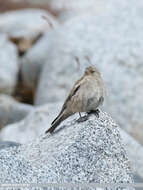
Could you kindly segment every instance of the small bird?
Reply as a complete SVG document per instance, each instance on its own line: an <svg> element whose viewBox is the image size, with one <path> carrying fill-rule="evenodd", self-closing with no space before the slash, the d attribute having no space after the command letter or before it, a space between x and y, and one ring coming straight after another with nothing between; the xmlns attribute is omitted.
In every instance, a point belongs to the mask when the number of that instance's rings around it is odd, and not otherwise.
<svg viewBox="0 0 143 190"><path fill-rule="evenodd" d="M79 112L80 118L81 116L80 112L86 112L88 113L93 111L96 113L100 110L96 109L98 108L98 106L102 104L104 100L104 93L105 95L104 85L103 81L99 72L94 66L90 66L86 68L83 76L77 81L75 83L69 95L63 104L61 112L59 114L51 124L51 127L44 133L52 133L61 122L70 116L78 112Z"/></svg>

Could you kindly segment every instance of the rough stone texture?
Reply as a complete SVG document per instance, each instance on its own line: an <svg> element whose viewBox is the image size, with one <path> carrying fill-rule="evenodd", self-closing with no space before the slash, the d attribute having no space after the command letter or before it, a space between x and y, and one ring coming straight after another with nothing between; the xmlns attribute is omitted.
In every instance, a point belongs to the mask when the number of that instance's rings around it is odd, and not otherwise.
<svg viewBox="0 0 143 190"><path fill-rule="evenodd" d="M27 143L27 142L36 138L40 135L38 134L43 134L50 125L53 119L55 119L55 118L60 110L61 104L59 103L57 104L50 104L43 106L40 107L34 110L23 120L17 123L11 124L6 126L1 130L0 135L0 139L4 141L10 140L11 141L15 141L21 143ZM56 106L57 110L55 112L55 108Z"/></svg>
<svg viewBox="0 0 143 190"><path fill-rule="evenodd" d="M27 113L29 113L33 110L34 110L33 106L21 103L18 102L11 97L7 95L1 94L0 97L0 125L1 127L7 125L21 120L29 114Z"/></svg>
<svg viewBox="0 0 143 190"><path fill-rule="evenodd" d="M83 57L88 54L93 64L97 66L101 72L106 84L107 90L107 95L105 105L105 110L111 114L122 127L126 128L126 130L132 134L143 144L143 121L142 117L143 109L143 104L141 104L143 95L143 76L142 77L143 69L143 63L142 65L143 57L143 44L141 39L143 38L143 25L142 21L143 17L143 13L141 9L143 6L143 2L141 1L136 2L135 0L127 1L117 1L112 2L112 8L111 8L100 16L86 15L74 18L68 21L61 27L45 38L50 39L48 44L42 39L39 49L42 53L37 56L37 62L45 62L41 76L35 102L37 105L47 102L63 101L66 97L67 93L72 86L75 80L79 78L78 67L74 60L74 56L77 55L81 58L81 70L83 71L86 64ZM38 52L38 46L36 51Z"/></svg>
<svg viewBox="0 0 143 190"><path fill-rule="evenodd" d="M100 112L100 117L96 119L96 116L92 115L83 123L79 123L76 121L77 115L73 116L69 121L66 120L53 135L41 136L35 140L17 148L13 148L6 150L0 150L0 179L1 183L40 183L57 182L61 183L65 182L69 183L82 182L91 183L89 182L104 183L119 183L123 182L132 183L132 176L129 162L126 155L126 152L121 141L117 125L113 121L106 113ZM125 189L131 190L133 188L121 188Z"/></svg>
<svg viewBox="0 0 143 190"><path fill-rule="evenodd" d="M52 121L56 117L59 112L61 108L62 103L57 103L59 104L49 104L42 106L38 108L27 116L25 119L17 123L9 125L2 129L1 133L0 134L0 139L4 141L9 141L7 140L18 142L23 144L24 143L29 143L27 142L36 139L39 135L41 135L49 128ZM133 167L133 171L139 175L143 177L143 168L142 164L143 156L143 148L138 142L124 131L120 128L121 137L127 151L129 158L131 161ZM85 113L81 114L84 115L84 114ZM55 109L56 106L56 111Z"/></svg>
<svg viewBox="0 0 143 190"><path fill-rule="evenodd" d="M10 141L0 141L0 149L4 149L12 147L14 147L17 146L15 147L20 146L20 143L18 143Z"/></svg>
<svg viewBox="0 0 143 190"><path fill-rule="evenodd" d="M4 93L11 94L14 90L16 83L18 71L19 64L18 63L18 59L17 50L15 46L15 45L8 41L6 35L0 33L0 93Z"/></svg>
<svg viewBox="0 0 143 190"><path fill-rule="evenodd" d="M46 16L53 25L57 24L56 23L55 19L47 12L43 10L39 9L23 9L25 10L20 10L8 12L0 14L0 31L6 33L7 33L8 36L17 38L20 37L31 38L36 37L39 33L43 33L49 29L49 25L47 23L42 17L42 16Z"/></svg>

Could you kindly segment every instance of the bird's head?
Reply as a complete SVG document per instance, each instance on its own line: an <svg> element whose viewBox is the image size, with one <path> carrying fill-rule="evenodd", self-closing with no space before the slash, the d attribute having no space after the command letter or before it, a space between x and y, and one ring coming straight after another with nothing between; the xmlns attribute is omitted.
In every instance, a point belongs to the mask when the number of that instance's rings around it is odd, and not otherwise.
<svg viewBox="0 0 143 190"><path fill-rule="evenodd" d="M85 75L100 75L99 71L94 67L92 66L90 66L86 68L85 71Z"/></svg>

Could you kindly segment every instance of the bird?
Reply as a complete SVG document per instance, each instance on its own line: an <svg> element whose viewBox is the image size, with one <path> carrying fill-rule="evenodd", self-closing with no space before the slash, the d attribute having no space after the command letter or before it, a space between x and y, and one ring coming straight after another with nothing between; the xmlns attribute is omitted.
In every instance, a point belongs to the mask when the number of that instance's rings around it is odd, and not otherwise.
<svg viewBox="0 0 143 190"><path fill-rule="evenodd" d="M94 112L97 114L99 113L98 106L103 104L105 92L104 83L102 79L101 75L97 68L94 66L88 66L85 70L84 74L83 75L80 79L76 81L68 96L65 101L59 114L54 120L51 124L51 127L44 133L48 133L52 134L59 124L66 119L72 115L76 113L79 113L81 119L81 113L79 112L85 112L89 113Z"/></svg>

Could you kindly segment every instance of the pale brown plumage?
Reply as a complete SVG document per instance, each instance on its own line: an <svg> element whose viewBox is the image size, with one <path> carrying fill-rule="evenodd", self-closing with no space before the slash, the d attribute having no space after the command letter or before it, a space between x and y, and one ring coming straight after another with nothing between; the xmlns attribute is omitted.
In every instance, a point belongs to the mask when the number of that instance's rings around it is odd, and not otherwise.
<svg viewBox="0 0 143 190"><path fill-rule="evenodd" d="M87 67L83 76L79 80L75 82L74 86L70 92L69 96L67 98L64 103L61 111L59 114L51 124L51 127L44 133L48 133L48 132L52 133L59 124L64 120L70 116L78 112L85 112L96 111L99 105L103 103L104 97L104 85L100 74L96 68L92 66L88 66L90 67Z"/></svg>

